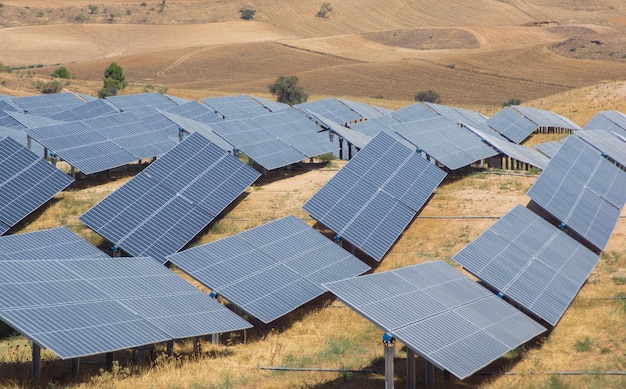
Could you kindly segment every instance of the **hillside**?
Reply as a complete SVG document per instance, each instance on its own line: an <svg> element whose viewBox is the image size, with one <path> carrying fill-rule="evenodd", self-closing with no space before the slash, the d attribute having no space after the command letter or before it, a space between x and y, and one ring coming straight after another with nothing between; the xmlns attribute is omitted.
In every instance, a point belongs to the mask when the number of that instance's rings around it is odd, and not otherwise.
<svg viewBox="0 0 626 389"><path fill-rule="evenodd" d="M608 81L626 79L626 52L623 45L626 28L626 6L618 0L595 1L593 7L579 1L503 1L490 0L455 2L356 0L335 1L327 17L315 17L321 3L314 1L257 1L252 5L242 1L167 1L163 9L157 1L130 4L122 1L91 2L83 1L40 1L24 6L18 1L3 1L0 35L0 61L9 66L30 68L38 75L47 76L57 66L67 66L77 79L100 81L103 69L113 60L122 65L132 83L138 86L161 85L188 95L247 93L267 93L267 86L279 75L297 74L311 95L392 100L411 101L417 91L431 89L439 91L444 103L452 105L497 107L512 97L527 101ZM252 21L241 21L239 10L246 5L257 10Z"/></svg>

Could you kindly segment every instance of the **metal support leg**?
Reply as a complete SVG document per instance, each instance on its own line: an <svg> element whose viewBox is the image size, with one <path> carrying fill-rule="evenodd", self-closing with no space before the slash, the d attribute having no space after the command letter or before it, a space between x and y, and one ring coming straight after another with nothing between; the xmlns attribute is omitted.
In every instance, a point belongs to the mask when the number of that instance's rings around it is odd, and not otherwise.
<svg viewBox="0 0 626 389"><path fill-rule="evenodd" d="M107 352L105 358L105 368L107 371L111 371L113 366L114 354L113 352Z"/></svg>
<svg viewBox="0 0 626 389"><path fill-rule="evenodd" d="M426 388L429 389L434 389L434 366L431 362L427 362L426 369Z"/></svg>
<svg viewBox="0 0 626 389"><path fill-rule="evenodd" d="M41 375L40 352L41 351L40 346L34 343L30 343L32 344L32 370L31 372L33 377L36 382L40 382Z"/></svg>
<svg viewBox="0 0 626 389"><path fill-rule="evenodd" d="M393 340L388 342L384 342L385 371L385 389L394 389L394 368L395 348L395 344Z"/></svg>
<svg viewBox="0 0 626 389"><path fill-rule="evenodd" d="M415 389L416 387L415 357L415 353L411 350L407 348L407 389Z"/></svg>
<svg viewBox="0 0 626 389"><path fill-rule="evenodd" d="M71 360L72 368L72 376L75 378L77 378L79 373L80 363L80 359L78 358L74 358Z"/></svg>
<svg viewBox="0 0 626 389"><path fill-rule="evenodd" d="M166 353L168 357L171 357L173 354L173 349L174 341L172 340L170 340L166 342Z"/></svg>
<svg viewBox="0 0 626 389"><path fill-rule="evenodd" d="M219 345L220 343L220 335L219 333L216 333L212 334L212 344L215 345Z"/></svg>

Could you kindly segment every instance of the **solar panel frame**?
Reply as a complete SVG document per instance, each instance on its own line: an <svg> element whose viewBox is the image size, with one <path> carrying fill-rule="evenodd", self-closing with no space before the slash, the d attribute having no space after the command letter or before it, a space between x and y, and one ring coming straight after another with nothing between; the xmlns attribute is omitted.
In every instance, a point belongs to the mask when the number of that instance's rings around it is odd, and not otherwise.
<svg viewBox="0 0 626 389"><path fill-rule="evenodd" d="M527 193L532 200L567 226L600 249L604 249L606 246L626 201L626 173L608 161L596 150L577 137L570 136L565 141L557 153Z"/></svg>
<svg viewBox="0 0 626 389"><path fill-rule="evenodd" d="M600 257L525 207L518 205L477 238L457 253L451 257L468 271L501 293L507 298L554 326L559 321L598 262Z"/></svg>
<svg viewBox="0 0 626 389"><path fill-rule="evenodd" d="M435 261L324 284L326 288L348 306L436 366L453 374L460 379L468 377L512 349L542 333L546 329L456 270L442 261Z"/></svg>
<svg viewBox="0 0 626 389"><path fill-rule="evenodd" d="M65 226L50 229L0 237L0 261L11 260L32 260L57 259L61 256L65 258L108 258L109 256L102 251L74 233Z"/></svg>
<svg viewBox="0 0 626 389"><path fill-rule="evenodd" d="M196 247L168 256L169 261L198 281L249 314L266 323L271 322L324 293L325 289L320 286L322 282L350 277L366 272L370 267L292 215L290 215L228 237Z"/></svg>

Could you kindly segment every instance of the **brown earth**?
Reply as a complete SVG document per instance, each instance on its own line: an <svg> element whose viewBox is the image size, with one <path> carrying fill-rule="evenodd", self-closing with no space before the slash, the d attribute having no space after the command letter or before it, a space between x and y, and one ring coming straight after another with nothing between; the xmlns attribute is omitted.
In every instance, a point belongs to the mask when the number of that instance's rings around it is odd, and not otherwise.
<svg viewBox="0 0 626 389"><path fill-rule="evenodd" d="M8 28L0 29L0 60L5 65L24 68L45 78L59 65L66 66L78 78L100 83L103 70L112 60L118 62L125 70L131 83L139 87L148 84L164 86L188 96L240 93L261 94L278 75L298 74L307 92L314 96L338 96L358 99L379 98L379 105L396 106L395 101L410 102L417 91L431 89L440 93L444 104L491 109L512 98L528 101L605 82L626 79L623 44L626 27L626 5L620 0L604 0L590 4L574 0L554 2L485 0L469 2L425 1L340 0L332 3L333 9L326 18L314 17L321 3L311 0L259 0L253 3L241 1L168 1L161 12L160 1L135 2L115 1L94 2L53 0L28 2L3 1L0 23ZM256 9L254 21L241 21L239 11L244 5ZM590 40L602 41L602 45L583 43ZM91 95L99 89L96 83Z"/></svg>

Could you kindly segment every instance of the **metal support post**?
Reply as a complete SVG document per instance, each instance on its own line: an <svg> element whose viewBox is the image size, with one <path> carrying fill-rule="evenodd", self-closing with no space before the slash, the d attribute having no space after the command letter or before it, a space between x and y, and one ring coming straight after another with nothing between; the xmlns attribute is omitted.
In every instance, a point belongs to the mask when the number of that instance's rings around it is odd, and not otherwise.
<svg viewBox="0 0 626 389"><path fill-rule="evenodd" d="M80 362L79 358L74 358L71 360L72 370L72 376L75 378L77 378L79 373L80 363Z"/></svg>
<svg viewBox="0 0 626 389"><path fill-rule="evenodd" d="M220 333L215 333L213 334L212 335L212 344L215 345L219 345L220 343Z"/></svg>
<svg viewBox="0 0 626 389"><path fill-rule="evenodd" d="M385 389L394 389L394 369L395 347L395 339L389 334L385 333L383 336L384 356L385 360Z"/></svg>
<svg viewBox="0 0 626 389"><path fill-rule="evenodd" d="M407 389L415 389L416 387L415 354L411 349L407 348Z"/></svg>
<svg viewBox="0 0 626 389"><path fill-rule="evenodd" d="M434 389L434 366L431 362L427 362L426 367L426 388L429 389Z"/></svg>
<svg viewBox="0 0 626 389"><path fill-rule="evenodd" d="M32 347L32 371L31 371L33 378L36 382L40 382L41 375L40 352L41 351L40 346L34 343L31 343Z"/></svg>
<svg viewBox="0 0 626 389"><path fill-rule="evenodd" d="M343 140L342 138L338 138L339 140L339 159L342 160L343 160Z"/></svg>
<svg viewBox="0 0 626 389"><path fill-rule="evenodd" d="M168 357L170 357L174 354L173 353L174 340L170 340L166 342L166 353Z"/></svg>
<svg viewBox="0 0 626 389"><path fill-rule="evenodd" d="M105 356L105 368L107 371L111 371L113 366L114 354L113 352L107 352Z"/></svg>

